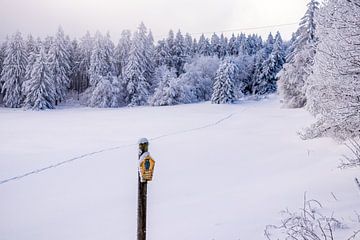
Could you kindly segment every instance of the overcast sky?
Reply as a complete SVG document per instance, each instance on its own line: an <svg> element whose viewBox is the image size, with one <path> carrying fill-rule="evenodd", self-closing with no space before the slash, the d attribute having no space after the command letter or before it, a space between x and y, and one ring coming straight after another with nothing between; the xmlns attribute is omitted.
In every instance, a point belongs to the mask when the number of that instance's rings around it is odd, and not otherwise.
<svg viewBox="0 0 360 240"><path fill-rule="evenodd" d="M197 37L200 32L219 32L230 29L241 29L274 25L297 23L306 11L307 0L0 0L0 39L4 39L7 35L19 30L25 34L30 32L34 35L43 37L54 33L60 24L66 33L73 37L80 37L88 30L92 32L99 30L104 33L110 31L112 38L117 39L123 29L134 30L142 20L147 27L151 29L156 39L166 35L169 29L180 29L183 33L188 32ZM289 39L292 32L297 29L297 24L287 26L242 31L248 33L257 33L265 36L271 31L275 32L279 30L285 39Z"/></svg>

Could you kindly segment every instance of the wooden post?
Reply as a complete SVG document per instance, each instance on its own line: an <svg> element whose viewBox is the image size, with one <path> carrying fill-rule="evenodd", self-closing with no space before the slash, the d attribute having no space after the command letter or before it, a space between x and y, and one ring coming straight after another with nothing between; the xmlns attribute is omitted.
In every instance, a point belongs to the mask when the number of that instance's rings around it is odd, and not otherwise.
<svg viewBox="0 0 360 240"><path fill-rule="evenodd" d="M147 197L147 181L143 182L141 181L141 177L139 171L138 172L138 199L137 220L137 240L146 240L146 217ZM139 140L139 160L143 153L149 152L148 151L148 143L147 139L144 138Z"/></svg>

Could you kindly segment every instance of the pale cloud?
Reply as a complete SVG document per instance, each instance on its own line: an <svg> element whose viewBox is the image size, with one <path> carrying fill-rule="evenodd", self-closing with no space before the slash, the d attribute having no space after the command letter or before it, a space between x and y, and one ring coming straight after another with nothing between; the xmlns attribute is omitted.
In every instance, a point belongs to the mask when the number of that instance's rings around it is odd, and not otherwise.
<svg viewBox="0 0 360 240"><path fill-rule="evenodd" d="M119 0L0 0L0 35L1 39L17 30L27 33L32 33L43 37L56 31L57 26L62 25L65 31L73 37L81 37L88 29L92 32L99 30L103 32L109 31L114 38L119 38L122 29L129 29L134 30L138 24L142 21L151 29L156 37L165 36L170 28L175 30L180 29L184 32L192 33L222 31L228 29L234 29L291 23L299 21L306 9L307 0L196 0L177 0L135 0L131 1ZM280 30L285 38L289 38L292 32L296 30L297 25L285 27L251 30L246 33L255 32L264 36L270 31Z"/></svg>

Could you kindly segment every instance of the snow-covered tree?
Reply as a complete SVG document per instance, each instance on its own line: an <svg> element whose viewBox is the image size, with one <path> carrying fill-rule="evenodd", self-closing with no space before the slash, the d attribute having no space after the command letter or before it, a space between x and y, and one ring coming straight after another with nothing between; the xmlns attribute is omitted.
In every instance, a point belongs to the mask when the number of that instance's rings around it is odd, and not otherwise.
<svg viewBox="0 0 360 240"><path fill-rule="evenodd" d="M329 0L321 9L317 18L317 29L315 37L319 37L319 42L317 48L317 52L314 59L313 72L307 80L307 90L306 95L307 101L307 109L317 117L317 122L305 132L305 137L309 138L323 136L330 136L342 139L356 137L360 136L360 58L358 53L360 52L360 2L356 0L343 1L337 0Z"/></svg>
<svg viewBox="0 0 360 240"><path fill-rule="evenodd" d="M212 51L211 44L210 44L208 39L202 34L199 39L199 41L197 47L197 53L200 55L206 56L210 56L212 55Z"/></svg>
<svg viewBox="0 0 360 240"><path fill-rule="evenodd" d="M114 53L115 65L116 63L117 76L123 75L123 72L126 64L128 60L131 46L131 31L129 30L126 30L122 31L120 39Z"/></svg>
<svg viewBox="0 0 360 240"><path fill-rule="evenodd" d="M26 87L26 81L30 80L31 78L31 73L33 69L37 58L40 51L41 43L34 41L32 36L30 35L26 44L27 46L27 52L28 60L25 72L25 76L24 81L22 88L24 88L22 90L26 97L25 85Z"/></svg>
<svg viewBox="0 0 360 240"><path fill-rule="evenodd" d="M155 106L163 106L174 105L182 103L186 103L190 101L189 100L185 88L187 87L179 83L179 79L176 76L176 69L171 69L169 70L167 66L162 66L157 69L155 75L159 78L158 81L159 83L153 95L149 100L149 104Z"/></svg>
<svg viewBox="0 0 360 240"><path fill-rule="evenodd" d="M296 39L290 47L292 51L286 58L286 62L283 67L278 76L278 89L283 102L284 107L295 108L303 107L306 103L306 84L308 77L311 73L311 69L314 61L314 57L316 50L317 38L315 35L316 24L315 17L320 5L317 0L310 0L307 11L301 21L296 34Z"/></svg>
<svg viewBox="0 0 360 240"><path fill-rule="evenodd" d="M90 82L90 74L91 58L94 44L94 40L88 31L80 40L79 47L79 56L78 63L79 79L80 83L79 84L79 92L83 92L89 86Z"/></svg>
<svg viewBox="0 0 360 240"><path fill-rule="evenodd" d="M172 57L170 51L170 47L169 49L168 45L165 40L159 40L157 45L155 49L155 54L154 58L155 62L155 66L158 67L165 65L169 68L173 65L172 62Z"/></svg>
<svg viewBox="0 0 360 240"><path fill-rule="evenodd" d="M61 27L59 27L56 36L51 44L49 51L49 56L50 68L52 72L52 76L54 79L55 89L56 93L55 98L55 103L56 105L60 102L64 100L69 87L70 87L70 81L69 77L71 72L70 61L70 54L68 51L69 47L64 33Z"/></svg>
<svg viewBox="0 0 360 240"><path fill-rule="evenodd" d="M220 66L216 73L215 80L213 87L213 91L211 99L212 104L223 104L232 103L236 100L235 85L235 80L238 70L236 65L233 61L232 59L228 58L223 61Z"/></svg>
<svg viewBox="0 0 360 240"><path fill-rule="evenodd" d="M45 51L44 47L42 47L39 53L35 55L35 61L32 65L31 73L28 80L24 84L24 89L26 97L24 103L25 108L36 110L53 109L55 100L56 92L54 80L47 55Z"/></svg>
<svg viewBox="0 0 360 240"><path fill-rule="evenodd" d="M133 35L132 44L130 51L129 59L125 67L124 78L126 85L127 94L126 95L126 101L129 106L146 105L150 91L151 83L150 85L151 80L149 75L151 74L149 64L149 55L147 55L146 49L148 46L149 42L147 39L146 28L142 23L137 30Z"/></svg>
<svg viewBox="0 0 360 240"><path fill-rule="evenodd" d="M233 33L231 37L229 40L228 47L227 52L228 50L229 55L233 56L237 56L239 54L240 42L238 37L236 37Z"/></svg>
<svg viewBox="0 0 360 240"><path fill-rule="evenodd" d="M21 107L21 103L23 99L22 90L22 84L25 79L25 74L28 58L24 41L20 32L16 32L11 38L8 43L6 49L5 54L6 56L4 60L1 76L0 82L3 82L2 88L2 92L4 95L4 106L12 108L17 108Z"/></svg>
<svg viewBox="0 0 360 240"><path fill-rule="evenodd" d="M174 67L176 70L177 76L178 76L184 72L184 70L183 68L185 63L187 59L187 57L185 54L185 44L183 36L179 30L176 35L174 42L173 47L171 50Z"/></svg>
<svg viewBox="0 0 360 240"><path fill-rule="evenodd" d="M104 37L98 32L96 34L93 49L91 56L89 73L90 77L90 84L91 88L87 91L90 91L90 96L88 102L89 106L94 107L118 107L121 103L122 93L121 89L122 89L116 74L113 57L114 51L114 47L110 39L109 33Z"/></svg>
<svg viewBox="0 0 360 240"><path fill-rule="evenodd" d="M3 68L4 62L6 55L6 51L8 39L7 40L1 43L0 46L0 77L1 75L1 73ZM1 81L1 76L0 78L0 93L1 95L1 91L3 82Z"/></svg>
<svg viewBox="0 0 360 240"><path fill-rule="evenodd" d="M185 56L186 56L190 58L194 56L195 54L195 52L193 46L194 42L192 36L188 33L186 33L185 36L184 42L185 48L185 52L184 50Z"/></svg>
<svg viewBox="0 0 360 240"><path fill-rule="evenodd" d="M282 67L284 63L284 49L282 39L280 33L276 33L275 41L270 33L266 46L262 49L264 50L258 51L259 55L257 59L257 66L256 64L257 69L255 70L253 86L253 93L260 95L272 93L276 92L276 84L277 78L276 76ZM270 54L267 52L271 50Z"/></svg>
<svg viewBox="0 0 360 240"><path fill-rule="evenodd" d="M266 54L267 56L265 49L262 49L256 53L254 63L254 72L252 75L251 85L252 84L251 90L252 94L261 95L266 94L267 92L268 79L269 69L269 64L271 64L267 61Z"/></svg>

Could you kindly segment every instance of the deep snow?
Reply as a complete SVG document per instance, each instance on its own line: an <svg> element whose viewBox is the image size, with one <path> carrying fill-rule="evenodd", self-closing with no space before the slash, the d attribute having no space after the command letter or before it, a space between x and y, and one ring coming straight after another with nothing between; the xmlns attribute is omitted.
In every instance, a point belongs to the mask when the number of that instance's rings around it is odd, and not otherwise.
<svg viewBox="0 0 360 240"><path fill-rule="evenodd" d="M206 103L166 107L145 107L112 109L66 108L50 111L37 112L0 108L0 181L72 159L75 160L20 179L0 184L0 240L87 240L136 239L137 171L137 140L142 137L150 138L150 153L156 161L154 179L148 187L148 239L197 240L257 240L264 239L263 232L266 224L277 224L281 218L279 212L285 208L296 210L301 207L304 191L311 198L317 199L343 221L350 222L355 219L354 210L360 212L359 193L354 184L354 177L359 173L358 169L342 170L337 169L342 154L349 153L344 146L326 138L304 141L299 138L297 131L311 123L313 118L302 109L281 109L277 96L260 101L248 101L232 105L213 105ZM337 233L342 236L348 229ZM333 199L332 192L338 200Z"/></svg>

